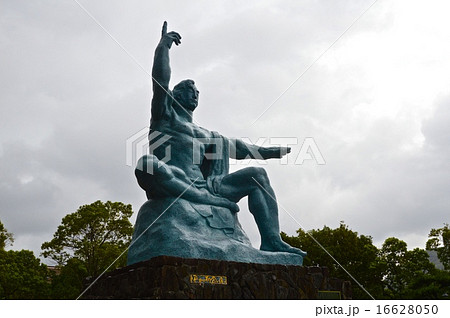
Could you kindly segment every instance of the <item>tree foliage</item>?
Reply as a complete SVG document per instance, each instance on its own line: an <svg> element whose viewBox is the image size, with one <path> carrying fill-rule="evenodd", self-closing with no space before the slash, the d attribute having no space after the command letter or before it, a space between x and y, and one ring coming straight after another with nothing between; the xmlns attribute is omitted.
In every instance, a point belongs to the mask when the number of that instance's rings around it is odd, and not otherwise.
<svg viewBox="0 0 450 318"><path fill-rule="evenodd" d="M47 299L50 293L49 274L46 266L40 262L40 260L34 256L33 252L26 250L19 251L0 251L0 299Z"/></svg>
<svg viewBox="0 0 450 318"><path fill-rule="evenodd" d="M381 281L381 274L378 268L377 248L372 243L372 238L369 236L361 235L349 229L345 224L341 223L339 227L334 230L324 225L323 229L313 230L306 232L301 229L297 230L297 236L291 237L282 232L282 239L291 245L300 248L308 253L304 260L304 266L325 266L329 268L331 276L335 277L348 278L352 283L354 298L359 299L366 299L371 297L330 257L329 253L375 298L382 292L379 282ZM321 248L318 243L323 246Z"/></svg>
<svg viewBox="0 0 450 318"><path fill-rule="evenodd" d="M448 273L437 270L429 260L428 254L425 250L417 248L408 251L406 242L394 237L387 238L380 249L373 245L371 236L360 235L349 229L343 222L338 228L332 229L326 226L319 230L311 230L307 232L299 229L296 236L291 237L282 233L283 240L292 245L301 248L309 253L304 260L304 266L327 266L330 270L330 276L348 279L352 284L354 299L363 299L369 297L361 287L350 277L348 273L352 276L376 299L441 299L448 295ZM346 273L337 262L348 271ZM443 232L439 229L439 235Z"/></svg>
<svg viewBox="0 0 450 318"><path fill-rule="evenodd" d="M404 291L401 298L406 299L431 299L435 300L440 299L450 299L450 271L437 270L430 273L417 276L410 281L407 287Z"/></svg>
<svg viewBox="0 0 450 318"><path fill-rule="evenodd" d="M91 204L81 206L76 212L66 215L57 229L51 241L43 243L41 247L43 256L51 259L57 262L59 266L64 266L73 258L77 258L84 266L88 276L97 276L119 257L119 256L128 246L130 242L133 228L129 220L133 212L131 206L118 202L105 202L97 201ZM124 255L109 269L113 269L125 265L126 261L126 252Z"/></svg>
<svg viewBox="0 0 450 318"><path fill-rule="evenodd" d="M407 249L407 244L403 241L394 237L390 237L385 240L380 251L381 266L383 274L384 293L386 298L402 298L412 281L420 278L427 274L435 273L436 269L434 266L429 260L428 254L425 250L417 248L410 250Z"/></svg>
<svg viewBox="0 0 450 318"><path fill-rule="evenodd" d="M445 270L450 270L450 231L449 224L444 224L444 227L437 229L431 229L429 235L429 239L426 244L426 250L433 250L437 251L438 258L443 263Z"/></svg>
<svg viewBox="0 0 450 318"><path fill-rule="evenodd" d="M76 299L80 295L83 290L84 286L84 279L88 276L86 267L84 263L77 258L72 258L67 261L67 263L61 268L60 273L52 273L52 277L51 292L52 299Z"/></svg>
<svg viewBox="0 0 450 318"><path fill-rule="evenodd" d="M1 221L0 219L0 251L3 250L14 242L13 235L12 233L9 233Z"/></svg>

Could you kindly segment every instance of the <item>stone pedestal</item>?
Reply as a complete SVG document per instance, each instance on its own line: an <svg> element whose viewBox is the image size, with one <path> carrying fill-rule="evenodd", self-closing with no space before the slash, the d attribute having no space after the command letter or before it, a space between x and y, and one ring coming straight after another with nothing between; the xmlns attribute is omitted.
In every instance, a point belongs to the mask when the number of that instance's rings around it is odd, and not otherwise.
<svg viewBox="0 0 450 318"><path fill-rule="evenodd" d="M160 256L149 260L131 265L105 274L85 293L83 299L319 299L330 298L351 299L351 282L329 277L327 267L307 267L287 265L257 264L201 259L189 259L164 256Z"/></svg>

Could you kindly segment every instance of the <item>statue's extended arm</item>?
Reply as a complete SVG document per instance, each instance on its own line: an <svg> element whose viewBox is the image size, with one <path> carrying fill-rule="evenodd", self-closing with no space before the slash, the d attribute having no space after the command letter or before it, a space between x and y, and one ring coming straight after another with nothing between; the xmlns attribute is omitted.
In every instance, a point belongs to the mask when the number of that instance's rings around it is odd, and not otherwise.
<svg viewBox="0 0 450 318"><path fill-rule="evenodd" d="M255 145L246 143L239 139L231 139L230 142L230 157L236 159L262 159L262 160L274 158L281 158L286 154L291 152L291 147L262 147Z"/></svg>
<svg viewBox="0 0 450 318"><path fill-rule="evenodd" d="M162 29L162 34L161 39L155 51L152 72L153 96L151 110L152 120L159 120L164 114L165 109L170 102L168 101L169 85L171 74L169 54L169 50L174 42L178 46L181 42L181 36L177 33L172 31L172 32L167 33L167 22L164 22Z"/></svg>

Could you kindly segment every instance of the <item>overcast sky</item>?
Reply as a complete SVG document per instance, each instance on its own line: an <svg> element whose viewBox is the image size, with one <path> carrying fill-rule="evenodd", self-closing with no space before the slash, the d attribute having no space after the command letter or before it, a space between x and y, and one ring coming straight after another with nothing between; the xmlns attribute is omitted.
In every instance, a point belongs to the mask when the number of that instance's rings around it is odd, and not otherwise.
<svg viewBox="0 0 450 318"><path fill-rule="evenodd" d="M99 200L121 201L132 204L135 215L145 200L145 194L136 183L132 167L126 166L126 140L148 125L151 93L149 72L163 21L168 20L168 29L182 34L182 44L171 49L172 77L171 87L186 77L194 79L200 91L200 103L194 117L200 125L230 137L243 137L269 145L269 138L298 139L286 161L272 160L265 165L279 202L281 230L293 236L300 225L309 230L328 226L335 228L343 221L360 234L371 235L378 247L387 237L394 236L406 241L409 247L425 247L428 231L450 221L450 24L447 1L379 0L361 17L374 0L322 1L77 1L126 49L127 53L73 0L35 1L1 0L0 18L0 219L15 238L13 249L31 249L38 255L42 243L51 239L63 216L76 211L79 206ZM303 140L312 136L327 164L321 166L313 159L295 165ZM255 246L259 246L259 236L245 199L240 202L240 220ZM232 165L232 171L249 165L248 161L243 165ZM252 124L276 99L276 101L256 122ZM295 84L277 99L296 80Z"/></svg>

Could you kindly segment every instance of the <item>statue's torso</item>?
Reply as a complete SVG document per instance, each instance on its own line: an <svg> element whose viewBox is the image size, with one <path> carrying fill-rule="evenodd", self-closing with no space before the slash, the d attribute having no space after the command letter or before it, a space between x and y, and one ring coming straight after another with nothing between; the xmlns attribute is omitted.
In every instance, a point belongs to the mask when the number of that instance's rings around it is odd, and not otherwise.
<svg viewBox="0 0 450 318"><path fill-rule="evenodd" d="M203 163L205 152L207 149L211 136L211 132L193 123L187 122L183 122L173 116L168 119L163 119L152 123L150 127L150 133L157 137L150 140L150 147L158 144L159 140L164 141L163 143L152 150L154 155L167 164L175 166L181 169L192 179L199 178L204 179L199 166Z"/></svg>

